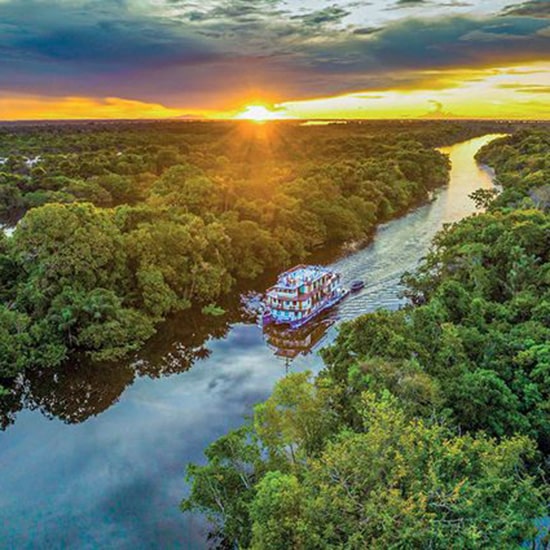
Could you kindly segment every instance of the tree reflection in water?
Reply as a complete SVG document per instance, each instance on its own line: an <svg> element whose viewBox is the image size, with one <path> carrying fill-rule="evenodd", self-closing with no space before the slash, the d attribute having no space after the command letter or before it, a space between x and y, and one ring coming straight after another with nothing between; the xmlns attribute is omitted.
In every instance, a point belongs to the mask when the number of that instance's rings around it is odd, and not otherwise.
<svg viewBox="0 0 550 550"><path fill-rule="evenodd" d="M210 357L210 351L206 345L208 340L225 338L230 329L232 324L241 320L241 313L237 304L224 304L225 315L218 317L203 315L198 312L185 312L173 317L163 325L161 330L153 337L149 343L135 358L132 365L137 375L158 378L183 372L189 369L198 361Z"/></svg>
<svg viewBox="0 0 550 550"><path fill-rule="evenodd" d="M175 316L165 323L145 348L134 356L120 361L100 363L91 361L85 357L74 357L57 368L30 370L14 384L9 394L0 398L0 429L5 429L14 422L18 412L24 408L38 409L49 418L57 418L69 424L78 423L103 412L116 402L122 393L137 377L146 376L157 378L186 371L197 361L208 357L210 352L205 343L212 338L222 338L227 334L231 323L239 319L239 311L234 309L223 316L214 318L202 315L198 312L188 312Z"/></svg>
<svg viewBox="0 0 550 550"><path fill-rule="evenodd" d="M57 368L29 370L24 376L17 380L9 394L0 398L0 429L4 430L15 421L18 412L25 408L39 410L49 418L56 418L68 424L85 422L90 417L101 414L116 402L127 387L140 377L160 378L181 373L191 368L196 362L210 357L209 340L225 338L235 322L255 322L255 317L243 307L239 293L234 293L236 297L221 304L227 313L219 317L204 315L199 311L186 311L174 316L165 323L144 349L132 357L115 362L92 362L87 357L75 356ZM325 316L296 331L278 327L266 327L263 334L267 344L277 356L285 359L286 367L297 355L309 353L320 341L335 319Z"/></svg>
<svg viewBox="0 0 550 550"><path fill-rule="evenodd" d="M88 358L75 356L57 368L30 370L13 385L9 394L0 398L0 429L4 430L15 421L18 412L24 408L38 409L49 418L57 418L66 423L79 423L103 412L116 402L125 389L131 385L136 378L143 376L157 378L184 372L193 366L195 362L208 357L210 352L206 344L209 339L224 338L232 324L240 319L239 309L232 307L221 317L205 316L196 311L186 312L175 316L165 323L145 348L134 356L117 362L92 362Z"/></svg>
<svg viewBox="0 0 550 550"><path fill-rule="evenodd" d="M0 396L0 430L4 430L9 426L14 423L18 412L23 408L23 383L22 379L16 379L11 390L8 394Z"/></svg>
<svg viewBox="0 0 550 550"><path fill-rule="evenodd" d="M133 383L135 377L135 373L130 364L122 362L114 363L94 363L83 358L69 361L55 369L32 370L26 375L24 396L25 406L30 409L40 409L43 414L50 418L57 418L68 424L79 423L108 409L119 397L125 388Z"/></svg>

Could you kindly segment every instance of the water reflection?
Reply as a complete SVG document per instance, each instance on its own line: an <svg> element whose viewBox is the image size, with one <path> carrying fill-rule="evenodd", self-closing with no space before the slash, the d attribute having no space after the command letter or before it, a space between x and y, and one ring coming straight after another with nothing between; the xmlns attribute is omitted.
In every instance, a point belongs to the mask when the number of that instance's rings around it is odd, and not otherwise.
<svg viewBox="0 0 550 550"><path fill-rule="evenodd" d="M24 402L26 407L30 409L38 409L49 418L57 418L68 424L82 422L93 416L98 415L108 409L117 400L127 386L132 384L135 378L135 371L130 365L123 363L112 363L96 364L83 360L77 360L66 363L55 369L36 370L29 372L24 384Z"/></svg>
<svg viewBox="0 0 550 550"><path fill-rule="evenodd" d="M184 372L189 369L198 361L206 360L212 353L206 343L211 340L224 339L233 323L241 320L242 314L237 304L226 302L227 313L219 318L203 315L198 311L187 311L171 318L151 340L146 347L130 360L99 363L90 361L85 357L77 357L55 368L31 370L25 377L17 380L11 394L1 400L0 417L0 428L5 429L15 421L18 412L24 408L41 411L47 418L57 418L69 424L82 422L105 411L117 401L127 387L140 377L159 378Z"/></svg>
<svg viewBox="0 0 550 550"><path fill-rule="evenodd" d="M298 329L293 330L284 326L268 325L263 328L264 337L268 345L278 357L285 359L285 364L288 368L290 361L301 355L308 355L321 342L326 334L328 329L334 324L335 320L330 318L326 314L315 319L304 326Z"/></svg>
<svg viewBox="0 0 550 550"><path fill-rule="evenodd" d="M147 376L151 378L157 378L183 372L189 369L198 361L207 359L212 353L206 343L212 339L221 339L227 336L232 324L240 320L241 316L238 306L234 303L225 302L223 306L227 313L222 316L216 317L204 315L197 311L187 311L175 316L163 325L161 330L153 337L144 350L137 355L132 362L132 366L139 376Z"/></svg>
<svg viewBox="0 0 550 550"><path fill-rule="evenodd" d="M23 409L23 389L21 381L17 381L9 394L0 397L0 430L4 430L14 423L17 416L17 413Z"/></svg>

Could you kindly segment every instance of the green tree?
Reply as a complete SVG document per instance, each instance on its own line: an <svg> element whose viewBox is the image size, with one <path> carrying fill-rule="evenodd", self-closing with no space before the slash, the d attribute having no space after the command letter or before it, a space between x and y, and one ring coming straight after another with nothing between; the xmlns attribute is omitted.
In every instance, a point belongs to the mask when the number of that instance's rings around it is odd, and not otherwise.
<svg viewBox="0 0 550 550"><path fill-rule="evenodd" d="M476 208L481 209L487 209L498 193L495 189L486 189L480 188L470 194L469 197L474 201Z"/></svg>
<svg viewBox="0 0 550 550"><path fill-rule="evenodd" d="M309 538L309 525L303 519L307 496L303 490L297 477L290 474L283 474L277 471L267 473L257 485L257 492L250 508L250 514L252 525L252 536L250 548L256 550L276 550L286 548L301 549L307 546L306 542Z"/></svg>

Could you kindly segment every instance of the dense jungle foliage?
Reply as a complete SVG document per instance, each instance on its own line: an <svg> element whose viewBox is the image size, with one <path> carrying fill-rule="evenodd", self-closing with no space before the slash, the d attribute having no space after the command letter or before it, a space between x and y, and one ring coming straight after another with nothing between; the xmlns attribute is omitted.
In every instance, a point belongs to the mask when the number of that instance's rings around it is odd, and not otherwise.
<svg viewBox="0 0 550 550"><path fill-rule="evenodd" d="M5 382L27 368L46 368L63 362L71 351L86 352L96 359L117 359L140 346L166 316L198 304L210 307L238 281L252 280L267 270L279 270L301 260L317 248L368 238L376 225L427 199L431 191L447 182L448 159L432 148L491 131L505 131L509 126L490 123L357 123L315 127L289 123L259 125L248 123L92 122L65 124L18 124L0 126L0 215L7 224L18 222L13 232L0 235L0 378Z"/></svg>
<svg viewBox="0 0 550 550"><path fill-rule="evenodd" d="M536 519L548 516L550 458L550 217L544 195L550 173L550 130L524 130L489 144L479 152L479 158L493 166L503 191L496 200L487 192L476 192L472 198L489 209L446 228L435 238L432 250L417 272L404 277L411 305L399 311L370 313L343 325L334 344L323 351L325 368L314 381L305 374L293 374L282 380L265 403L256 406L252 420L215 442L206 450L207 464L187 467L192 492L182 503L183 510L204 512L214 525L213 536L220 546L264 549L375 548L520 548L524 544L547 548L548 535L536 528Z"/></svg>

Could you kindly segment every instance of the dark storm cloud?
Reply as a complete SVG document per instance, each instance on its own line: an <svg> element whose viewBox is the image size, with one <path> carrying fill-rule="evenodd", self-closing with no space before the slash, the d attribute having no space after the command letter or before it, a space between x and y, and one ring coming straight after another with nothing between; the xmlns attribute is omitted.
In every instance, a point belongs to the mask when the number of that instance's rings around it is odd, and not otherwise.
<svg viewBox="0 0 550 550"><path fill-rule="evenodd" d="M139 59L139 63L150 64L160 62L200 62L213 57L212 49L195 38L180 32L174 27L154 18L129 14L122 3L117 2L107 3L98 10L91 5L82 7L33 1L0 3L0 26L5 31L0 34L0 51L8 58L18 54L22 58L56 62L75 62L89 64L124 64Z"/></svg>
<svg viewBox="0 0 550 550"><path fill-rule="evenodd" d="M164 66L191 66L222 59L224 54L196 36L183 32L172 25L158 19L129 13L123 2L104 2L98 8L96 4L55 4L31 0L23 2L0 3L0 89L20 88L29 92L59 94L65 86L66 95L83 92L104 75L108 74L128 78L134 73ZM113 91L110 95L116 94L116 76Z"/></svg>
<svg viewBox="0 0 550 550"><path fill-rule="evenodd" d="M394 86L413 87L422 76L414 75L415 71L495 66L501 64L548 59L550 55L549 23L541 18L508 15L482 18L446 17L427 19L403 19L380 26L352 25L348 17L357 7L364 8L369 2L334 3L321 10L290 12L288 4L279 0L231 0L204 3L173 0L165 4L170 10L137 11L126 1L79 2L21 1L0 2L0 89L38 94L64 95L114 96L189 106L218 106L231 97L251 89L274 91L283 99L295 99Z"/></svg>
<svg viewBox="0 0 550 550"><path fill-rule="evenodd" d="M416 5L425 3L425 0L398 0L397 3L398 6L405 6Z"/></svg>
<svg viewBox="0 0 550 550"><path fill-rule="evenodd" d="M516 5L511 5L505 8L502 15L509 15L524 16L542 18L550 18L550 0L532 0Z"/></svg>
<svg viewBox="0 0 550 550"><path fill-rule="evenodd" d="M262 69L261 46L254 49L255 58L245 53L239 58L223 37L219 40L201 34L198 29L167 17L131 12L124 3L100 2L101 9L95 9L99 3L80 5L45 2L0 3L0 92L37 95L63 96L119 97L149 102L204 107L219 105L226 95L257 83L268 85ZM240 27L243 23L236 22L234 27Z"/></svg>
<svg viewBox="0 0 550 550"><path fill-rule="evenodd" d="M550 59L550 38L540 31L546 27L546 23L536 19L518 18L491 18L484 20L459 17L426 20L410 19L392 24L364 40L347 38L338 43L307 48L310 63L327 68L329 72L352 71L396 71L422 69L445 69L489 66L494 63Z"/></svg>
<svg viewBox="0 0 550 550"><path fill-rule="evenodd" d="M321 26L330 23L340 23L342 19L351 14L349 11L337 5L332 5L320 10L312 12L302 16L293 16L292 19L299 19L305 26Z"/></svg>

